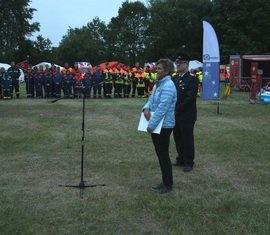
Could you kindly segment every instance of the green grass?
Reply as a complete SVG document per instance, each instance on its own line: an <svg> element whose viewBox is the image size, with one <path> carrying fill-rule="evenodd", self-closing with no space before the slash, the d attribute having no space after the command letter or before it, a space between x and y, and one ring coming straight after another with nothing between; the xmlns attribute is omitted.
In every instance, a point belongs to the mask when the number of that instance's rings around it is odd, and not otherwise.
<svg viewBox="0 0 270 235"><path fill-rule="evenodd" d="M82 101L78 100L62 100L53 104L44 99L16 99L9 101L0 101L0 234L36 234L40 235L55 234L204 234L251 234L266 235L270 234L269 160L270 152L269 142L270 132L269 117L270 105L249 105L248 94L234 91L232 96L220 103L220 114L216 114L217 102L198 100L198 120L195 127L196 164L193 172L187 174L182 172L180 168L173 168L174 188L171 193L162 196L149 190L151 186L160 182L161 174L149 134L136 131L140 114L145 99L99 99L86 101L84 178L87 184L103 184L107 185L84 189L84 199L80 199L80 189L59 187L59 183L78 185L80 180ZM176 155L173 139L171 138L170 153L173 161Z"/></svg>

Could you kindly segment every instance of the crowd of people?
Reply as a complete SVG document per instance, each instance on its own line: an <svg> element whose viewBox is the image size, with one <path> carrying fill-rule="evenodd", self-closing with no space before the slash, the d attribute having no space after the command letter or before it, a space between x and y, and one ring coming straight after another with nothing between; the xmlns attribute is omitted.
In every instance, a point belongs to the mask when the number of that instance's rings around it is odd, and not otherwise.
<svg viewBox="0 0 270 235"><path fill-rule="evenodd" d="M137 62L135 66L132 68L127 67L120 63L116 64L112 66L108 63L103 66L98 66L81 69L76 62L72 68L67 62L62 69L54 65L45 67L28 66L28 70L24 74L24 79L26 91L26 96L29 98L81 98L84 94L86 98L109 98L148 97L150 94L156 80L156 72L154 66L147 65L143 67ZM14 90L18 99L20 96L20 81L19 83L20 70L13 61L11 67L7 70L0 68L0 99L10 99L15 98Z"/></svg>

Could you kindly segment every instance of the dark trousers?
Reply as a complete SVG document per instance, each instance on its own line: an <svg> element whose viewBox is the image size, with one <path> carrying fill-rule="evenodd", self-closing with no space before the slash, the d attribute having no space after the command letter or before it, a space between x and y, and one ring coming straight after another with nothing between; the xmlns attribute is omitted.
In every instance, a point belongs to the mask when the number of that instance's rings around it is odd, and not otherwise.
<svg viewBox="0 0 270 235"><path fill-rule="evenodd" d="M137 81L133 81L132 84L132 97L135 97L137 88Z"/></svg>
<svg viewBox="0 0 270 235"><path fill-rule="evenodd" d="M113 97L112 96L112 92L113 84L111 83L106 83L105 81L104 86L104 97L109 98Z"/></svg>
<svg viewBox="0 0 270 235"><path fill-rule="evenodd" d="M160 134L156 134L152 133L151 135L152 139L159 162L160 167L162 175L163 184L168 187L170 187L173 185L172 166L171 161L169 155L169 150L170 136L173 129L162 128Z"/></svg>
<svg viewBox="0 0 270 235"><path fill-rule="evenodd" d="M131 84L124 84L124 97L127 98L129 97L131 89Z"/></svg>
<svg viewBox="0 0 270 235"><path fill-rule="evenodd" d="M102 96L101 92L102 94L102 85L100 84L98 85L94 85L93 88L94 98L96 98L97 97L97 93L99 98L103 97Z"/></svg>
<svg viewBox="0 0 270 235"><path fill-rule="evenodd" d="M15 93L17 98L19 98L19 93L20 95L19 88L19 80L12 80L12 83L11 94L13 98L13 92L15 88Z"/></svg>
<svg viewBox="0 0 270 235"><path fill-rule="evenodd" d="M192 167L194 164L195 151L194 144L194 134L193 134L195 122L187 122L177 121L176 119L176 124L173 132L176 148L178 155L176 159L177 162L182 165Z"/></svg>
<svg viewBox="0 0 270 235"><path fill-rule="evenodd" d="M25 77L25 78L26 94L28 98L30 98L34 97L34 80L32 79L27 78L29 77Z"/></svg>
<svg viewBox="0 0 270 235"><path fill-rule="evenodd" d="M38 98L42 98L43 97L43 93L42 86L40 83L36 83L35 86L36 97Z"/></svg>
<svg viewBox="0 0 270 235"><path fill-rule="evenodd" d="M54 84L54 97L56 98L60 98L61 96L61 84Z"/></svg>

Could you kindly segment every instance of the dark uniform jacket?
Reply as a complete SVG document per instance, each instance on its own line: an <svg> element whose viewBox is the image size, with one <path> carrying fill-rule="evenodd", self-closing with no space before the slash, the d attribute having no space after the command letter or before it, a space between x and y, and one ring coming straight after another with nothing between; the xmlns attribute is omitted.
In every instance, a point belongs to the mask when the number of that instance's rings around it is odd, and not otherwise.
<svg viewBox="0 0 270 235"><path fill-rule="evenodd" d="M175 116L178 121L185 122L195 122L197 118L196 97L197 97L198 87L198 80L195 76L191 75L188 71L184 75L180 76L181 75L176 75L176 77L174 77L174 82L176 86L177 92L177 101L175 111Z"/></svg>

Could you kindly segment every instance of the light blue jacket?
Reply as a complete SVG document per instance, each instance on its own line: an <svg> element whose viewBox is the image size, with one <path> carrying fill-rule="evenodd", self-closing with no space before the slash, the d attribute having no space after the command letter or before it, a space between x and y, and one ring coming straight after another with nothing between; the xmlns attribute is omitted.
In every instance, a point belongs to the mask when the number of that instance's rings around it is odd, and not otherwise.
<svg viewBox="0 0 270 235"><path fill-rule="evenodd" d="M162 127L163 128L173 128L175 124L175 106L177 99L177 93L176 88L172 80L171 81L171 76L168 75L161 79L162 80L157 80L151 95L148 100L146 104L144 105L143 109L148 109L152 112L154 112L149 121L148 127L153 130L155 129L162 119L164 116L164 121Z"/></svg>

